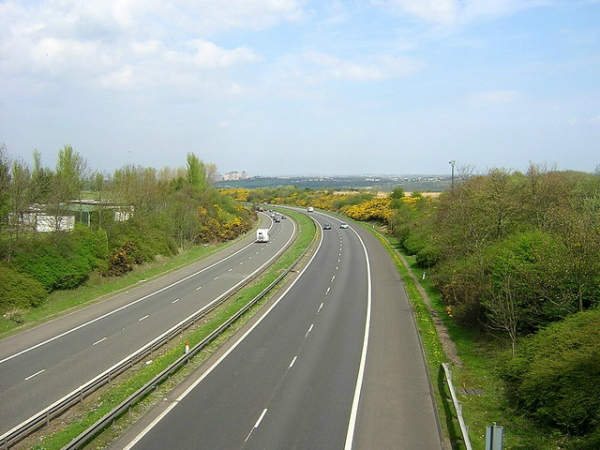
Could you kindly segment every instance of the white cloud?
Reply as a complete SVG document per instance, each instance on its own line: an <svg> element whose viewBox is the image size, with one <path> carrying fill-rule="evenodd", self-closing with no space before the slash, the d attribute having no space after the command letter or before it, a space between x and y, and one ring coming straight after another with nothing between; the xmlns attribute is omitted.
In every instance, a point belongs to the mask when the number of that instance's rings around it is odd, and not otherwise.
<svg viewBox="0 0 600 450"><path fill-rule="evenodd" d="M303 15L297 0L232 0L227 2L201 1L197 2L179 1L165 2L157 0L110 0L98 2L82 2L74 0L50 0L32 4L9 0L0 4L0 81L7 90L16 89L22 82L7 86L7 80L28 80L32 84L42 81L69 85L73 83L120 89L146 87L159 84L221 85L225 93L240 94L241 86L210 72L228 69L236 65L252 63L260 59L253 50L243 45L225 48L206 36L212 32L237 28L255 29L288 20L298 20Z"/></svg>
<svg viewBox="0 0 600 450"><path fill-rule="evenodd" d="M109 88L114 88L119 89L132 87L135 81L134 72L130 66L127 66L115 71L102 76L98 79L101 86Z"/></svg>
<svg viewBox="0 0 600 450"><path fill-rule="evenodd" d="M482 91L471 94L469 97L470 102L476 106L497 105L507 104L516 101L519 97L519 93L514 90L490 90L486 91Z"/></svg>
<svg viewBox="0 0 600 450"><path fill-rule="evenodd" d="M408 75L417 71L420 65L411 59L407 58L384 56L372 58L370 61L360 62L345 60L327 54L314 52L306 55L305 60L314 66L314 71L313 75L321 78L346 80L362 82L376 81Z"/></svg>
<svg viewBox="0 0 600 450"><path fill-rule="evenodd" d="M510 14L522 9L548 4L551 0L372 0L373 4L380 5L392 10L409 15L433 24L446 26L463 24L480 18L500 16Z"/></svg>
<svg viewBox="0 0 600 450"><path fill-rule="evenodd" d="M590 118L590 122L593 124L598 125L600 125L600 114L595 116L594 116Z"/></svg>

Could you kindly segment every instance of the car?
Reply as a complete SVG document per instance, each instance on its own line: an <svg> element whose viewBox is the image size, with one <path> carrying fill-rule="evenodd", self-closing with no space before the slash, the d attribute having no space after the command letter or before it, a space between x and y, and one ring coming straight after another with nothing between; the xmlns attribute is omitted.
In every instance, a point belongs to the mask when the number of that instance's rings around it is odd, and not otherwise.
<svg viewBox="0 0 600 450"><path fill-rule="evenodd" d="M276 223L280 223L280 218L276 216L274 218L274 222Z"/></svg>
<svg viewBox="0 0 600 450"><path fill-rule="evenodd" d="M343 221L340 225L341 230L342 229L346 229L349 228L348 224L344 222Z"/></svg>
<svg viewBox="0 0 600 450"><path fill-rule="evenodd" d="M331 230L332 228L331 224L327 223L326 222L323 226L323 229L326 230Z"/></svg>
<svg viewBox="0 0 600 450"><path fill-rule="evenodd" d="M285 217L287 216L282 215L281 218L282 220L287 218Z"/></svg>

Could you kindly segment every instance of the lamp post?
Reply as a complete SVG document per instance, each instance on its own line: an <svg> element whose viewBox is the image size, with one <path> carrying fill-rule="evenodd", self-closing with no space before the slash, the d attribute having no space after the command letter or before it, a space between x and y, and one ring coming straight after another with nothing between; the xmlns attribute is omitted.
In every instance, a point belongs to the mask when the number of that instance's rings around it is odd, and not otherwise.
<svg viewBox="0 0 600 450"><path fill-rule="evenodd" d="M450 164L452 169L451 176L451 188L453 191L454 185L454 172L456 161L454 160L449 161L449 165Z"/></svg>

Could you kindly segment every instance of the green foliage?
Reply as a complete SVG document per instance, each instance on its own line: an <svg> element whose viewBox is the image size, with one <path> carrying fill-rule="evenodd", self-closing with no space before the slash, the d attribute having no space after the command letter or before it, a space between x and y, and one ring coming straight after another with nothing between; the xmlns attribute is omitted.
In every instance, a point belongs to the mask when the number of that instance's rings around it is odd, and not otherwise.
<svg viewBox="0 0 600 450"><path fill-rule="evenodd" d="M404 189L400 186L396 186L398 187L395 187L390 195L390 196L393 200L397 200L403 198L405 194Z"/></svg>
<svg viewBox="0 0 600 450"><path fill-rule="evenodd" d="M551 325L546 329L523 341L519 347L516 357L507 361L503 369L503 376L507 383L509 396L514 405L543 424L555 426L566 432L580 434L591 432L595 429L597 434L600 423L600 326L600 310L592 310L571 315L563 321Z"/></svg>
<svg viewBox="0 0 600 450"><path fill-rule="evenodd" d="M86 280L90 271L103 266L103 262L108 254L106 235L102 230L94 232L82 226L77 226L73 232L69 233L62 232L39 236L33 236L29 239L20 241L12 260L13 266L40 282L48 292L58 289L72 289Z"/></svg>
<svg viewBox="0 0 600 450"><path fill-rule="evenodd" d="M207 183L206 170L204 164L200 161L196 155L192 153L187 153L187 182L196 189L202 191L207 188Z"/></svg>
<svg viewBox="0 0 600 450"><path fill-rule="evenodd" d="M42 284L29 276L18 272L4 264L0 264L0 313L5 313L13 309L27 308L33 306L37 306L44 302L47 297L47 293Z"/></svg>

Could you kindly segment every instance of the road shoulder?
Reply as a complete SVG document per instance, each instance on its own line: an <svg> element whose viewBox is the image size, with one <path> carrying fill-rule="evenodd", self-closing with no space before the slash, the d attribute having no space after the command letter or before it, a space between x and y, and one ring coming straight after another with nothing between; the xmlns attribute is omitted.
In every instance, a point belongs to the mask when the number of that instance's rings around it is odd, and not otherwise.
<svg viewBox="0 0 600 450"><path fill-rule="evenodd" d="M355 442L355 449L393 448L438 449L442 447L438 422L421 345L412 314L412 310L406 296L401 278L386 250L372 234L360 227L356 227L369 251L373 284L371 327L365 377L359 408Z"/></svg>

